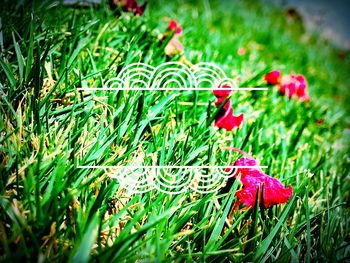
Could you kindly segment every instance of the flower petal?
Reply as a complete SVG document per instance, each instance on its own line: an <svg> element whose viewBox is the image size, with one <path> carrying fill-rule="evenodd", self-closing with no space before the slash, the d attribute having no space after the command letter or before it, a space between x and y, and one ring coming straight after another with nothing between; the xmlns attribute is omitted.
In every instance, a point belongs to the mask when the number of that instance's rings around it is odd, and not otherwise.
<svg viewBox="0 0 350 263"><path fill-rule="evenodd" d="M254 207L256 198L257 189L260 187L261 194L263 198L263 204L266 209L274 205L282 203L286 203L293 194L292 186L285 187L279 180L270 176L266 174L259 168L250 167L248 168L240 168L238 169L240 176L240 180L243 186L243 189L237 192L236 195L241 203L245 204L248 207ZM235 163L236 166L256 166L257 164L254 159L244 158L239 158Z"/></svg>
<svg viewBox="0 0 350 263"><path fill-rule="evenodd" d="M287 95L290 99L294 96L296 96L298 100L306 101L310 100L310 98L307 93L307 88L308 86L306 80L304 76L300 74L298 75L297 75L292 74L288 76L284 76L280 85L280 93L283 95Z"/></svg>
<svg viewBox="0 0 350 263"><path fill-rule="evenodd" d="M169 21L168 30L172 31L176 31L175 32L176 35L180 35L182 32L182 27L180 26L176 20L173 19Z"/></svg>
<svg viewBox="0 0 350 263"><path fill-rule="evenodd" d="M281 78L281 72L279 70L275 70L273 71L272 71L268 73L264 76L264 78L267 83L267 84L271 85L275 85L280 84Z"/></svg>
<svg viewBox="0 0 350 263"><path fill-rule="evenodd" d="M213 90L213 93L215 97L219 98L223 98L223 100L227 98L230 95L231 91L231 90L227 89L231 87L227 85L226 85L220 85L218 88L218 89ZM226 89L221 89L224 88Z"/></svg>

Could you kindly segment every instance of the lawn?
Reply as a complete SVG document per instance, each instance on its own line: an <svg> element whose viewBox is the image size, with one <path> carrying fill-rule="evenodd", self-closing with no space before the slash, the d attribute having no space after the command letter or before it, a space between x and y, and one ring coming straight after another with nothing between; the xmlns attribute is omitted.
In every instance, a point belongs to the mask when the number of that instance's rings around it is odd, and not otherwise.
<svg viewBox="0 0 350 263"><path fill-rule="evenodd" d="M339 50L330 43L304 28L300 17L288 15L267 1L208 1L148 1L144 14L138 15L118 9L113 12L108 4L80 6L69 6L53 1L5 1L0 12L0 175L0 261L9 262L174 262L325 262L350 261L350 183L348 150L350 117L349 113L350 51ZM258 161L264 173L293 188L293 195L285 202L266 207L259 200L265 197L257 190L255 205L247 208L236 195L243 189L240 177L228 179L224 188L208 192L197 191L199 184L189 188L177 187L178 193L169 193L162 188L154 189L141 188L135 194L118 175L119 170L100 166L230 166L245 155L242 150ZM129 66L141 62L155 67L167 62L174 62L177 70L203 62L214 63L241 88L259 88L255 90L233 90L223 103L218 106L212 90L96 90ZM278 85L268 85L263 76L273 70L280 70L284 76L292 73L304 75L308 85L307 89L311 101L281 95ZM235 115L245 114L243 122L231 130L216 127L217 118L229 99ZM183 51L166 54L166 47L175 37L183 46ZM183 28L181 34L166 28L172 18ZM177 178L178 169L169 169L169 178ZM126 169L126 177L133 173ZM209 176L212 170L204 169Z"/></svg>

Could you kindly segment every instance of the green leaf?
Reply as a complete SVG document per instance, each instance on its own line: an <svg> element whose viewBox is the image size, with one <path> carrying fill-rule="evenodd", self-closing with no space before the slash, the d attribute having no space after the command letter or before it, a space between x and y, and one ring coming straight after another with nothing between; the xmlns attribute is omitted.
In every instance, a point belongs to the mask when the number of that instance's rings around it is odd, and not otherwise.
<svg viewBox="0 0 350 263"><path fill-rule="evenodd" d="M90 255L93 245L96 241L98 228L98 224L99 220L98 221L98 216L95 215L92 219L87 228L79 244L76 248L73 258L72 257L72 262L77 263L84 263L89 261Z"/></svg>
<svg viewBox="0 0 350 263"><path fill-rule="evenodd" d="M288 201L290 202L286 205L282 214L278 220L278 222L271 231L270 233L259 245L254 256L253 261L259 261L268 250L270 245L275 237L277 235L280 228L285 221L293 205L294 205L295 195Z"/></svg>

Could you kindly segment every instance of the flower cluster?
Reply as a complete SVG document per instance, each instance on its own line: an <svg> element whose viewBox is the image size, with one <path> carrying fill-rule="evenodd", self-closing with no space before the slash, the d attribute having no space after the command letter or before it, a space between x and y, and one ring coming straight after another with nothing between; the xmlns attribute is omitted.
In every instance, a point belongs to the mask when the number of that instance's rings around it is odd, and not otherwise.
<svg viewBox="0 0 350 263"><path fill-rule="evenodd" d="M225 101L225 103L219 112L216 117L215 124L218 128L223 128L227 130L227 131L231 131L232 129L240 126L243 121L244 117L244 114L240 114L239 116L234 116L231 101L230 99L226 100L230 94L231 90L229 90L230 86L226 85L223 85L218 88L219 89L213 90L214 96L218 99L215 103L216 108L220 107ZM220 89L221 87L226 89Z"/></svg>
<svg viewBox="0 0 350 263"><path fill-rule="evenodd" d="M258 168L236 168L239 170L235 173L235 177L240 174L240 180L244 188L236 192L239 202L244 204L248 207L254 207L256 200L256 196L259 187L259 194L262 200L259 200L259 202L264 208L268 208L274 205L287 202L289 198L293 195L293 191L292 186L285 187L278 179L271 177ZM241 158L235 161L235 166L251 166L249 167L258 166L255 160L251 158Z"/></svg>
<svg viewBox="0 0 350 263"><path fill-rule="evenodd" d="M298 99L302 101L309 101L310 99L309 95L307 93L307 88L308 86L306 80L304 76L300 74L292 74L284 76L282 76L281 72L277 70L274 70L265 75L264 78L267 84L272 85L277 85L279 86L279 90L282 95L285 95L291 98L294 96Z"/></svg>
<svg viewBox="0 0 350 263"><path fill-rule="evenodd" d="M117 8L118 6L122 11L127 12L131 12L137 15L141 16L144 12L146 6L146 2L143 3L145 4L139 5L136 0L110 0L110 6L112 9L113 10Z"/></svg>
<svg viewBox="0 0 350 263"><path fill-rule="evenodd" d="M179 39L179 38L182 34L182 27L178 24L176 20L170 20L167 29L168 31L165 33L163 38L165 38L169 33L173 33L173 36L166 46L165 48L165 52L167 56L171 57L184 51L184 48L182 44Z"/></svg>

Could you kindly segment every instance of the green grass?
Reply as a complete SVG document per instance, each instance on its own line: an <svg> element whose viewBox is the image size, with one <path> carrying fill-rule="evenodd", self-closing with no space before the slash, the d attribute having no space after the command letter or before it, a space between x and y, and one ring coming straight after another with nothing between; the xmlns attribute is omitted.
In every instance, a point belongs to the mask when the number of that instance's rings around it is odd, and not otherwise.
<svg viewBox="0 0 350 263"><path fill-rule="evenodd" d="M126 14L116 19L106 5L83 8L73 8L47 3L6 4L7 8L1 10L3 42L0 63L0 161L1 186L0 201L0 252L2 261L98 261L102 262L163 261L213 262L234 261L347 261L350 255L349 234L349 158L348 154L349 124L348 94L350 61L348 52L342 60L336 49L320 38L305 31L298 20L289 22L277 8L254 1L216 2L150 1L144 16L136 17ZM275 87L259 92L235 92L232 96L235 114L245 113L244 126L232 132L218 131L208 120L215 112L213 95L209 92L182 92L175 94L168 92L78 92L77 87L98 87L130 63L141 61L155 66L169 60L164 53L164 44L157 37L166 27L165 17L176 18L184 29L183 41L187 60L193 62L215 62L232 78L239 77L239 85L247 87L264 86L262 75L272 69L280 69L287 74L292 71L303 74L307 77L312 102L304 103L281 97ZM142 194L130 195L101 169L78 169L77 165L125 165L144 155L143 165L197 165L222 164L228 156L220 151L219 146L234 146L248 152L268 168L266 173L293 187L294 195L287 204L276 206L265 211L239 209L230 213L240 184L236 180L228 193L197 194L190 192L177 195L168 195L155 190ZM241 47L248 49L245 55L237 56L237 50Z"/></svg>

